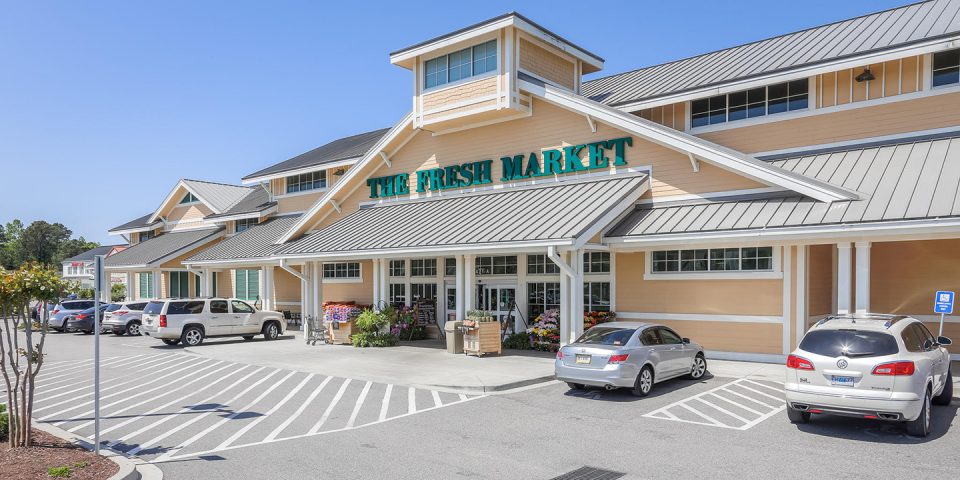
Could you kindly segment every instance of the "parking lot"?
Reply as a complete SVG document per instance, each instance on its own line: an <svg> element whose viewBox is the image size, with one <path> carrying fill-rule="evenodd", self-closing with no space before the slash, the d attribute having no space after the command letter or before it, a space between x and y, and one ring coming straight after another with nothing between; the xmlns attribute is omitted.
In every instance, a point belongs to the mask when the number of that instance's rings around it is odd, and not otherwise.
<svg viewBox="0 0 960 480"><path fill-rule="evenodd" d="M700 381L674 380L657 385L649 397L640 399L625 391L569 390L564 384L552 382L496 394L463 394L322 372L322 365L301 370L293 359L286 368L245 359L205 354L244 347L253 352L269 344L259 341L236 345L214 340L196 350L163 346L148 337L103 337L102 440L112 449L157 463L169 478L196 478L201 468L206 478L303 478L360 478L389 473L394 478L448 478L468 474L482 478L551 478L587 466L625 473L627 478L706 476L713 478L742 478L747 467L751 478L797 478L818 473L839 479L830 462L844 462L858 479L862 470L884 478L897 473L917 478L939 478L960 465L953 452L960 439L955 426L957 404L933 409L933 432L926 440L907 436L900 425L847 418L817 417L809 425L793 426L786 419L780 384L766 374L737 378L709 375ZM40 377L36 414L38 420L92 439L92 336L57 334L48 339L49 362ZM909 464L875 452L884 446L895 446L901 457L925 462L920 475ZM785 472L784 460L799 463ZM375 361L377 350L369 350L367 361ZM211 461L219 468L208 474Z"/></svg>

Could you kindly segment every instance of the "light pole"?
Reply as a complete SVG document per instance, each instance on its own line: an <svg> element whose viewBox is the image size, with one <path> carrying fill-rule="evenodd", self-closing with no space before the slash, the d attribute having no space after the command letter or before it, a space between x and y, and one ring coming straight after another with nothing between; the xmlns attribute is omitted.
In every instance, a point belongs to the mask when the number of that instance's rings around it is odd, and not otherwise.
<svg viewBox="0 0 960 480"><path fill-rule="evenodd" d="M104 288L104 260L105 256L101 255L94 256L94 281L95 285L94 328L95 339L94 354L94 426L95 431L94 442L94 452L100 454L100 332L101 328L100 319L100 303Z"/></svg>

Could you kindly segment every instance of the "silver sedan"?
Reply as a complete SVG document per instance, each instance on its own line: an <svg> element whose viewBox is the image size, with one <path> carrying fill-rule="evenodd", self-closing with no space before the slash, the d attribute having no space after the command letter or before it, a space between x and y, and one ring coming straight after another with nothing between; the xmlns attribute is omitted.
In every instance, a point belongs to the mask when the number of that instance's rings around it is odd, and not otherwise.
<svg viewBox="0 0 960 480"><path fill-rule="evenodd" d="M630 388L634 395L643 397L649 394L654 384L680 376L696 379L702 378L707 368L702 346L680 336L667 326L640 322L609 322L588 329L576 342L559 348L555 362L555 374L557 379L566 382L573 389L581 389L587 386L603 387L609 390L617 388Z"/></svg>

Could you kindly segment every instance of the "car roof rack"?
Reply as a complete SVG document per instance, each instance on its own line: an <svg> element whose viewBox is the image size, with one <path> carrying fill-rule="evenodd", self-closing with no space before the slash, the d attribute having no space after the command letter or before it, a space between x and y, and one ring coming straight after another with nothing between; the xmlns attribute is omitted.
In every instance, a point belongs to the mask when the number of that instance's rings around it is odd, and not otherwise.
<svg viewBox="0 0 960 480"><path fill-rule="evenodd" d="M815 326L820 326L832 320L838 320L842 319L851 321L851 323L856 323L857 320L885 320L884 326L887 330L900 320L908 318L906 315L890 314L868 313L858 313L856 314L846 313L844 314L832 314L818 321Z"/></svg>

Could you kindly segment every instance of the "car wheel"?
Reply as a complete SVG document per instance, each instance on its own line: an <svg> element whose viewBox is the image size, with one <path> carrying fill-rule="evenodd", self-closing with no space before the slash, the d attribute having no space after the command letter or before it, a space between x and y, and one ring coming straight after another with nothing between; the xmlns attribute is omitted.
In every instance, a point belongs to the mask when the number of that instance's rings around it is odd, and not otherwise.
<svg viewBox="0 0 960 480"><path fill-rule="evenodd" d="M585 385L576 383L568 382L567 381L567 386L572 390L581 390L585 388Z"/></svg>
<svg viewBox="0 0 960 480"><path fill-rule="evenodd" d="M90 330L85 330L81 332L85 335L88 335L93 334L93 330L92 329Z"/></svg>
<svg viewBox="0 0 960 480"><path fill-rule="evenodd" d="M640 397L646 397L651 391L653 384L654 376L652 368L648 365L646 365L641 370L635 382L635 384L632 390L633 395Z"/></svg>
<svg viewBox="0 0 960 480"><path fill-rule="evenodd" d="M926 391L924 397L920 415L914 421L908 421L906 426L908 435L916 437L926 437L929 435L930 425L930 412L931 396L929 391Z"/></svg>
<svg viewBox="0 0 960 480"><path fill-rule="evenodd" d="M192 326L186 328L183 332L180 340L185 347L192 347L199 346L203 342L204 336L203 331L198 327Z"/></svg>
<svg viewBox="0 0 960 480"><path fill-rule="evenodd" d="M163 343L165 343L167 345L176 345L180 343L180 339L162 339Z"/></svg>
<svg viewBox="0 0 960 480"><path fill-rule="evenodd" d="M275 322L269 322L263 326L263 335L265 340L274 340L278 338L279 334L279 325Z"/></svg>
<svg viewBox="0 0 960 480"><path fill-rule="evenodd" d="M241 338L246 341L251 341L256 337L253 335L245 335Z"/></svg>
<svg viewBox="0 0 960 480"><path fill-rule="evenodd" d="M127 324L126 331L127 334L133 336L140 336L141 323L137 321L133 321Z"/></svg>
<svg viewBox="0 0 960 480"><path fill-rule="evenodd" d="M809 422L811 417L811 413L794 409L787 406L787 415L791 423L796 424L804 424Z"/></svg>
<svg viewBox="0 0 960 480"><path fill-rule="evenodd" d="M948 368L946 376L945 384L940 394L933 398L932 403L939 406L951 405L953 394L953 389L952 368Z"/></svg>
<svg viewBox="0 0 960 480"><path fill-rule="evenodd" d="M688 378L695 380L699 380L703 377L705 373L707 368L707 364L704 355L698 352L694 358L692 368L690 374L688 374Z"/></svg>

